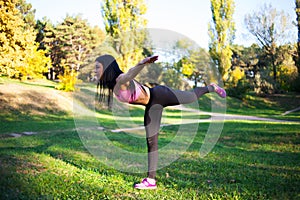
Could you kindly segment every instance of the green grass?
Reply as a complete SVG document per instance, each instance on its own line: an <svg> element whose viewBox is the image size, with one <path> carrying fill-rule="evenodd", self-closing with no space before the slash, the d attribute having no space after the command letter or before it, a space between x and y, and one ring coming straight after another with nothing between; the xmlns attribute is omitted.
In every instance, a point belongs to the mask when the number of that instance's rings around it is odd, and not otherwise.
<svg viewBox="0 0 300 200"><path fill-rule="evenodd" d="M132 186L146 176L146 173L139 174L119 171L105 165L103 161L96 158L85 148L77 132L71 129L75 127L70 113L51 107L51 115L43 115L50 111L42 108L38 114L27 111L30 106L17 113L4 112L0 115L1 123L1 133L28 131L41 131L41 134L17 138L5 137L0 138L0 199L177 199L296 199L300 199L300 155L300 124L292 123L277 123L246 121L235 121L225 122L222 133L214 149L205 158L200 158L199 151L210 123L200 123L196 135L187 151L183 153L179 159L157 172L158 189L154 191L144 191L134 190ZM228 98L227 106L230 113L249 114L274 117L284 111L280 102L286 101L288 98L293 99L295 94L291 94L274 100L274 104L260 98L252 96L246 98L252 99L251 104ZM123 133L113 133L107 130L106 135L115 145L133 152L146 152L145 137L136 137ZM159 146L161 148L169 144L175 137L179 129L178 125L163 127L160 133ZM111 112L98 110L98 121L109 130L118 127L111 117ZM167 122L173 122L179 119L181 115L190 118L195 118L194 114L173 110L169 110L164 113ZM32 83L26 84L22 83L22 87L33 89L41 88L50 92L52 88L44 85ZM143 116L143 110L138 107L130 109L130 116ZM286 119L299 120L295 113L290 116L282 116ZM136 117L134 122L142 125L142 117ZM188 132L190 125L184 125L185 129L180 134ZM16 108L9 105L10 111ZM285 106L292 109L293 105Z"/></svg>
<svg viewBox="0 0 300 200"><path fill-rule="evenodd" d="M278 119L287 120L300 121L300 111L289 113L291 114L282 115L287 111L300 107L300 93L290 93L288 94L280 94L270 95L263 97L256 96L253 94L246 95L242 100L234 98L228 97L226 99L226 113L233 114L248 115ZM215 97L216 95L212 94L208 94L200 98L199 103L199 109L206 111L211 111L211 104L216 102Z"/></svg>

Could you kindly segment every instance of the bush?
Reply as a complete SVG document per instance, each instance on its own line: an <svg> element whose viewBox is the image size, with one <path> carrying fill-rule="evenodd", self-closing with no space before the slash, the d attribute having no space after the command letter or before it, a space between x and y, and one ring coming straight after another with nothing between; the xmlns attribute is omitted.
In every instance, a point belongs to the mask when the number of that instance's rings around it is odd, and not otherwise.
<svg viewBox="0 0 300 200"><path fill-rule="evenodd" d="M58 76L59 80L60 81L58 87L57 85L56 89L61 90L68 92L76 91L75 90L75 84L79 82L79 80L77 78L78 74L79 73L74 70L72 70L67 67L65 67L64 74Z"/></svg>
<svg viewBox="0 0 300 200"><path fill-rule="evenodd" d="M300 75L298 75L298 76L293 82L291 86L291 90L293 91L300 92Z"/></svg>
<svg viewBox="0 0 300 200"><path fill-rule="evenodd" d="M234 86L229 87L231 88L226 89L227 92L229 96L238 98L239 99L243 99L243 98L249 91L253 90L252 86L251 85L247 79L245 78L238 80L238 83Z"/></svg>

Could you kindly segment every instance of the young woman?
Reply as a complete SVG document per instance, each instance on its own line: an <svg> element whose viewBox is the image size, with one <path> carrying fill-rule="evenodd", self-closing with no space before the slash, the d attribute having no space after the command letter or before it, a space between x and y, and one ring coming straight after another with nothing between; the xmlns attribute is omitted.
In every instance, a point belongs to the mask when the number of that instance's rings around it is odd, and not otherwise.
<svg viewBox="0 0 300 200"><path fill-rule="evenodd" d="M166 86L159 85L152 88L145 86L134 80L134 79L138 74L147 64L155 62L158 58L157 56L148 57L141 61L134 67L130 69L125 73L120 70L115 58L110 55L104 55L96 58L96 72L98 77L100 77L99 83L101 88L106 88L113 92L119 101L131 104L137 104L145 106L144 123L146 134L146 138L148 150L148 178L143 179L141 183L135 185L134 187L138 189L157 189L155 177L158 159L158 137L163 109L168 106L191 103L195 101L204 94L211 92L216 92L220 97L225 98L226 96L226 91L215 84L212 84L206 87L197 87L190 91L186 91L174 90Z"/></svg>

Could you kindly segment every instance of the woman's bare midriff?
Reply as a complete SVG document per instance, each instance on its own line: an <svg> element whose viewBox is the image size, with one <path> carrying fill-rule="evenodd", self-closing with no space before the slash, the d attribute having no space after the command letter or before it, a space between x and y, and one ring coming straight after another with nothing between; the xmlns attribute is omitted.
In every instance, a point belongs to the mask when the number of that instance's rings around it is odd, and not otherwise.
<svg viewBox="0 0 300 200"><path fill-rule="evenodd" d="M150 97L150 89L148 87L142 86L145 90L147 94L141 93L141 94L137 99L136 101L131 104L147 105L149 103Z"/></svg>

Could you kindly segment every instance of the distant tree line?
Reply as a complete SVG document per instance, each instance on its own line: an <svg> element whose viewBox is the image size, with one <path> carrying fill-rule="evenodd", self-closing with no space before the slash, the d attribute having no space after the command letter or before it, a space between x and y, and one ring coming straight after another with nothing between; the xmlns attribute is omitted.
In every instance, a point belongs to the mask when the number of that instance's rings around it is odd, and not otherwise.
<svg viewBox="0 0 300 200"><path fill-rule="evenodd" d="M257 43L249 47L233 44L233 40L235 35L235 26L232 17L235 5L233 0L211 0L212 18L212 22L209 26L210 39L209 50L211 57L218 69L221 77L230 94L236 96L242 95L250 91L254 91L258 94L266 94L300 90L299 77L299 62L297 63L299 57L297 53L298 49L295 43L291 43L288 39L292 38L293 20L290 16L282 11L278 11L270 5L264 5L256 11L245 15L245 25L249 31L256 39ZM299 4L296 0L296 11L298 10Z"/></svg>
<svg viewBox="0 0 300 200"><path fill-rule="evenodd" d="M123 71L127 70L144 57L153 54L154 50L147 34L147 21L145 17L147 6L144 0L103 0L99 11L103 15L105 30L90 26L80 15L74 16L66 16L59 24L53 24L49 19L35 20L35 10L24 0L1 0L0 5L0 76L6 76L23 80L44 77L54 80L58 79L60 83L58 89L72 91L76 82L80 79L93 79L94 60L98 55L109 53L116 57ZM168 85L175 88L181 89L187 85L182 83L186 80L196 86L200 84L207 84L213 81L222 81L227 89L230 95L240 97L251 91L260 94L267 94L291 91L300 91L300 9L300 0L295 0L295 11L298 19L293 20L288 14L277 10L270 5L264 5L261 9L245 15L244 21L249 33L257 39L257 43L247 47L234 43L236 27L233 18L235 7L234 0L211 0L211 7L212 19L208 26L209 39L209 50L195 46L188 41L180 40L175 43L173 47L174 51L180 51L184 52L179 59L158 63L150 69L146 69L139 75L141 79L153 84L159 83ZM298 27L298 41L289 41L294 27ZM212 74L219 74L220 80L216 80ZM150 77L155 77L153 81Z"/></svg>

